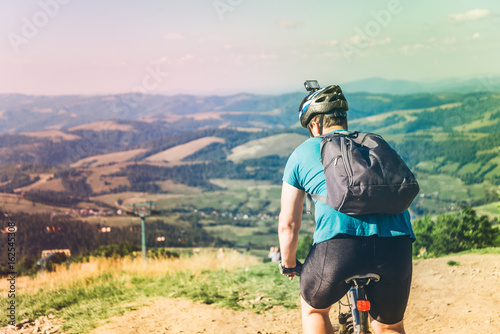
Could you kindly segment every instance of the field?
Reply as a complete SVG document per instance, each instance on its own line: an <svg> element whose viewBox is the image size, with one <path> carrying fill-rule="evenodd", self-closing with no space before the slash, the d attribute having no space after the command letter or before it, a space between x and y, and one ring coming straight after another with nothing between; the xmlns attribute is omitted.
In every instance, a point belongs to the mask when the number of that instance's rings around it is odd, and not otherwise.
<svg viewBox="0 0 500 334"><path fill-rule="evenodd" d="M93 156L82 159L72 164L71 163L71 167L85 167L87 168L92 167L96 167L101 165L114 164L127 161L132 159L136 156L145 152L147 149L134 149L136 150L131 150L111 153L107 154Z"/></svg>
<svg viewBox="0 0 500 334"><path fill-rule="evenodd" d="M33 320L51 312L61 319L66 333L198 333L202 332L227 334L240 333L301 333L298 280L288 281L279 274L275 263L259 263L258 259L227 250L222 256L215 250L203 249L199 254L189 255L185 252L179 259L150 259L145 270L140 259L91 259L89 263L73 264L70 271L61 266L57 272L45 274L33 279L24 277L16 281L18 293L16 297L18 314ZM487 249L480 252L414 261L414 275L408 308L405 319L406 328L409 333L462 333L479 332L496 333L500 331L500 312L493 306L500 304L500 289L491 281L496 281L500 274L500 249ZM7 282L3 279L0 283L1 306L5 307ZM330 314L334 320L338 310L336 305Z"/></svg>
<svg viewBox="0 0 500 334"><path fill-rule="evenodd" d="M4 194L0 193L0 205L3 210L9 212L22 212L32 214L41 213L64 212L68 210L67 208L55 206L51 206L38 203L34 203L23 198L19 195L13 194Z"/></svg>
<svg viewBox="0 0 500 334"><path fill-rule="evenodd" d="M476 208L479 215L487 215L494 218L497 218L497 220L500 220L500 202L495 202L483 205Z"/></svg>
<svg viewBox="0 0 500 334"><path fill-rule="evenodd" d="M53 174L42 173L42 174L37 175L40 179L40 180L30 185L23 187L18 188L14 190L17 193L34 189L42 190L61 191L65 190L60 179L53 179Z"/></svg>
<svg viewBox="0 0 500 334"><path fill-rule="evenodd" d="M57 130L53 130L51 131L27 132L22 134L27 136L39 138L50 138L54 141L69 140L73 140L80 139L82 138L76 135L70 134Z"/></svg>
<svg viewBox="0 0 500 334"><path fill-rule="evenodd" d="M131 131L135 131L135 130L132 125L126 124L121 124L115 121L111 120L107 121L100 121L92 123L85 124L78 126L73 127L68 129L70 132L78 130L91 130L95 131L106 130L112 130Z"/></svg>
<svg viewBox="0 0 500 334"><path fill-rule="evenodd" d="M281 134L255 140L233 148L232 153L226 158L235 162L240 162L247 159L258 158L271 155L287 156L308 137L297 134Z"/></svg>
<svg viewBox="0 0 500 334"><path fill-rule="evenodd" d="M207 137L199 139L180 145L179 145L156 154L148 157L144 160L149 161L179 161L193 154L199 150L211 144L216 143L223 143L225 139L214 137Z"/></svg>
<svg viewBox="0 0 500 334"><path fill-rule="evenodd" d="M159 219L170 225L178 225L180 214L175 212L177 210L185 210L192 213L196 213L200 224L212 235L237 244L251 244L258 249L265 249L278 243L277 232L277 217L281 193L281 187L263 181L215 179L211 181L225 190L204 192L192 188L179 185L175 193L161 194L148 194L131 192L98 196L91 199L103 202L109 205L117 206L130 211L132 203L154 201L157 209L173 211L167 215L151 217L155 220ZM112 216L110 217L93 217L85 218L84 221L109 226L126 226L139 223L139 219L128 216ZM305 216L303 233L312 233L314 224L311 218ZM118 201L123 204L118 205Z"/></svg>
<svg viewBox="0 0 500 334"><path fill-rule="evenodd" d="M396 110L376 115L350 121L349 124L350 128L359 131L367 132L368 131L377 133L383 135L390 134L396 130L400 129L409 122L414 120L417 118L410 114L420 113L424 111L435 111L439 109L446 109L459 106L462 102L457 102L429 108ZM398 122L390 121L390 118L395 116L401 117Z"/></svg>

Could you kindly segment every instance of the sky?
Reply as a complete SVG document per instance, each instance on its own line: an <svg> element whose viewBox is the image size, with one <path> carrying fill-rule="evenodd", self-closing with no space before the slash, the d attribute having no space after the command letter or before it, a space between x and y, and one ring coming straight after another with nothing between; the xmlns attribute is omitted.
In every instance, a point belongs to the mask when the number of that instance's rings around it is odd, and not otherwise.
<svg viewBox="0 0 500 334"><path fill-rule="evenodd" d="M290 0L143 0L0 0L0 93L16 93L42 95L138 93L143 94L229 94L241 92L271 94L301 91L305 79L317 79L323 86L374 77L415 81L461 78L477 79L500 75L500 0L457 1L447 0L369 0L347 1L321 0L296 1Z"/></svg>

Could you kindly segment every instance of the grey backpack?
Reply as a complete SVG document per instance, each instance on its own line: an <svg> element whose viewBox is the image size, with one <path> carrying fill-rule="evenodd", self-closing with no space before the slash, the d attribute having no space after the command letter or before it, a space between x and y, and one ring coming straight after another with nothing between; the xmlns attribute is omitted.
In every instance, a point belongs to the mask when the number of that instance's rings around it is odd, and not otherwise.
<svg viewBox="0 0 500 334"><path fill-rule="evenodd" d="M381 136L375 134L354 132L349 134L336 132L332 134L324 135L321 145L321 156L325 174L328 197L308 194L308 212L311 197L332 207L338 211L350 215L379 214L400 214L406 210L419 192L419 185L414 175L400 157Z"/></svg>

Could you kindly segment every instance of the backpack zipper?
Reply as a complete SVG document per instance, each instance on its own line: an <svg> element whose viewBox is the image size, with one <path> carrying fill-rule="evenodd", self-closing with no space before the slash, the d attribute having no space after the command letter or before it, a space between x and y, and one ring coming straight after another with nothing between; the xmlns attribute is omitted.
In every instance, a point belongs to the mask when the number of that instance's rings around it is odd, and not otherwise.
<svg viewBox="0 0 500 334"><path fill-rule="evenodd" d="M338 161L341 157L342 159L342 155L338 155L340 156L337 156L333 158L332 159L325 167L324 165L324 170L326 171L332 164L332 162L334 166L337 166Z"/></svg>
<svg viewBox="0 0 500 334"><path fill-rule="evenodd" d="M348 152L345 151L345 150L350 142L346 141L345 137L342 137L341 140L343 141L341 147L341 155L346 173L348 177L348 184L351 185L352 185L352 176L350 172L349 171L348 164L350 167L350 158Z"/></svg>

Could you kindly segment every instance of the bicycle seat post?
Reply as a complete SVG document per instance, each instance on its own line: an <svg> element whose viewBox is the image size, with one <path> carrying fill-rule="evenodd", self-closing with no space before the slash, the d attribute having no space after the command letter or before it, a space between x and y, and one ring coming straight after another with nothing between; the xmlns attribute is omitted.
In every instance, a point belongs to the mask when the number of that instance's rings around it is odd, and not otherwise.
<svg viewBox="0 0 500 334"><path fill-rule="evenodd" d="M353 319L354 333L358 334L367 334L371 333L369 330L369 317L370 303L367 298L365 288L372 280L376 282L380 280L380 276L376 274L371 273L366 275L358 275L348 278L345 282L352 285L349 292Z"/></svg>

